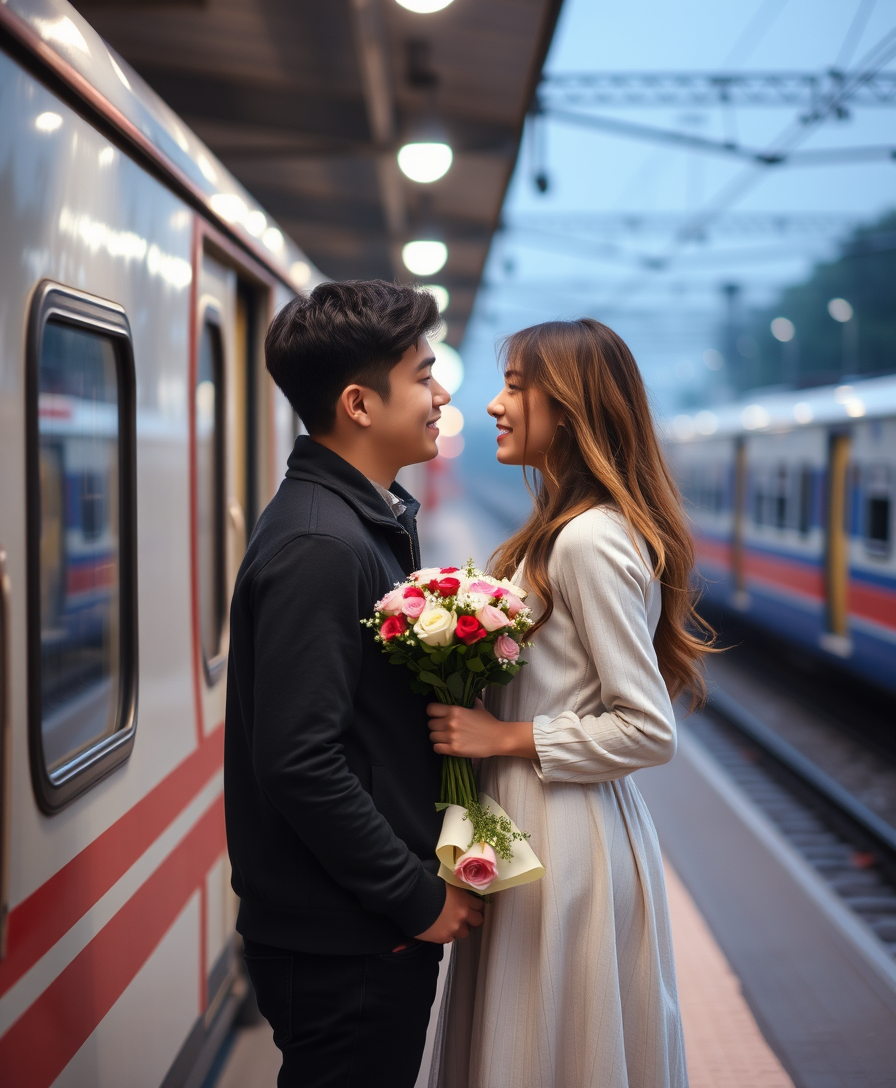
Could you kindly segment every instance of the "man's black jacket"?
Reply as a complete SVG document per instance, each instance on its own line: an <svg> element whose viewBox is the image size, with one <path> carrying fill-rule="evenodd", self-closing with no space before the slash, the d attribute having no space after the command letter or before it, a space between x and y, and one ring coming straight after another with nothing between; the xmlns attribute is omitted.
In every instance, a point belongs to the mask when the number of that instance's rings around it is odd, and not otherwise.
<svg viewBox="0 0 896 1088"><path fill-rule="evenodd" d="M398 522L370 481L340 457L307 437L299 437L289 460L285 480L257 523L239 572L232 601L225 738L225 810L234 888L241 901L236 929L250 940L306 952L353 954L384 952L429 927L439 915L446 895L434 854L441 820L433 805L440 795L440 762L429 742L425 698L410 692L408 672L389 664L370 630L360 624L380 597L419 565L414 515L420 506L396 484L391 490L409 507Z"/></svg>

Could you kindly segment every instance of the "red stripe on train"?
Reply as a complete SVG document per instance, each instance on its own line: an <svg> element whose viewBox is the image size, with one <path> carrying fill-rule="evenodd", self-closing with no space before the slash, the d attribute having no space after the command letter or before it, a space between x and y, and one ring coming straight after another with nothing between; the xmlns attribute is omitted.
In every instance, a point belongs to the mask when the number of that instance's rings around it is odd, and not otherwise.
<svg viewBox="0 0 896 1088"><path fill-rule="evenodd" d="M823 604L826 598L823 569L777 557L771 557L750 549L745 549L744 560L746 577L801 594ZM896 629L896 592L884 586L875 586L851 578L848 585L848 613L857 618L868 620L891 629ZM731 548L728 543L699 538L695 541L698 560L726 570L732 569Z"/></svg>
<svg viewBox="0 0 896 1088"><path fill-rule="evenodd" d="M72 595L110 586L116 581L116 563L112 560L106 560L95 563L69 567L66 582L66 595Z"/></svg>
<svg viewBox="0 0 896 1088"><path fill-rule="evenodd" d="M4 993L53 946L76 921L108 891L192 800L223 763L223 722L199 747L112 825L10 912L8 924L8 954L0 963L0 996Z"/></svg>
<svg viewBox="0 0 896 1088"><path fill-rule="evenodd" d="M223 799L219 796L182 841L128 901L0 1039L0 1066L4 1071L4 1082L19 1088L49 1088L126 989L173 924L225 846Z"/></svg>

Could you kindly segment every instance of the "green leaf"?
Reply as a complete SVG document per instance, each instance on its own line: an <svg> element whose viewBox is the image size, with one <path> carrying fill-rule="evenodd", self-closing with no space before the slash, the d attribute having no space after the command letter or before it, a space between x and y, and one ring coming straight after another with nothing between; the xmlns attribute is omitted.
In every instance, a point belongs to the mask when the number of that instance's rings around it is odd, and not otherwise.
<svg viewBox="0 0 896 1088"><path fill-rule="evenodd" d="M468 646L461 644L457 644L455 648L460 656L465 656L468 651Z"/></svg>
<svg viewBox="0 0 896 1088"><path fill-rule="evenodd" d="M471 657L466 661L467 668L474 673L480 673L485 671L485 666L480 658L476 657Z"/></svg>
<svg viewBox="0 0 896 1088"><path fill-rule="evenodd" d="M392 652L389 658L389 662L395 664L403 664L406 659L404 654L399 652Z"/></svg>
<svg viewBox="0 0 896 1088"><path fill-rule="evenodd" d="M454 672L449 675L447 679L447 687L452 696L460 702L463 700L464 692L464 682L459 672Z"/></svg>
<svg viewBox="0 0 896 1088"><path fill-rule="evenodd" d="M411 691L417 694L429 694L429 687L415 679L412 679L409 684Z"/></svg>
<svg viewBox="0 0 896 1088"><path fill-rule="evenodd" d="M494 676L492 683L502 686L506 686L510 684L513 679L513 674L503 670Z"/></svg>
<svg viewBox="0 0 896 1088"><path fill-rule="evenodd" d="M435 804L435 808L437 812L445 811L449 806L449 802L440 802Z"/></svg>
<svg viewBox="0 0 896 1088"><path fill-rule="evenodd" d="M434 673L427 671L421 671L419 675L420 681L432 686L439 688L446 689L447 685L443 679Z"/></svg>

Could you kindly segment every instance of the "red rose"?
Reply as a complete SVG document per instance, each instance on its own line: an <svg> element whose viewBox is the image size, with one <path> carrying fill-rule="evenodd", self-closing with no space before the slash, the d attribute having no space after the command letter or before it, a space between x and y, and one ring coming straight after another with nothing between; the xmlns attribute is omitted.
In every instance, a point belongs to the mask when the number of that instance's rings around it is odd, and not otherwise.
<svg viewBox="0 0 896 1088"><path fill-rule="evenodd" d="M421 588L410 586L405 589L403 596L404 599L415 598L426 598Z"/></svg>
<svg viewBox="0 0 896 1088"><path fill-rule="evenodd" d="M448 574L457 572L460 569L456 567L449 567L445 568L441 568L440 573L444 574Z"/></svg>
<svg viewBox="0 0 896 1088"><path fill-rule="evenodd" d="M385 620L380 629L380 635L386 642L401 634L407 629L407 621L403 614L402 615L390 616Z"/></svg>
<svg viewBox="0 0 896 1088"><path fill-rule="evenodd" d="M460 641L469 646L487 636L487 631L474 616L463 615L458 618L454 636Z"/></svg>
<svg viewBox="0 0 896 1088"><path fill-rule="evenodd" d="M437 580L433 579L428 586L431 592L438 593L443 597L450 597L455 595L460 587L460 580L448 577Z"/></svg>

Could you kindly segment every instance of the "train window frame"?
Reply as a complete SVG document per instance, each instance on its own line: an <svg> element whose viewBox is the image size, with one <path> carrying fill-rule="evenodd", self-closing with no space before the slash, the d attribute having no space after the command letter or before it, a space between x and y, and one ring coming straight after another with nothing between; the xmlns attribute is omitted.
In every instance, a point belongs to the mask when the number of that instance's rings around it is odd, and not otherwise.
<svg viewBox="0 0 896 1088"><path fill-rule="evenodd" d="M875 462L865 466L861 483L861 531L865 550L869 557L876 559L886 559L890 556L893 545L893 472L888 464L881 462ZM886 503L886 537L882 539L871 536L871 516L870 503L876 499L883 499ZM879 475L879 480L874 479L875 474Z"/></svg>
<svg viewBox="0 0 896 1088"><path fill-rule="evenodd" d="M200 620L199 639L205 681L208 688L216 686L226 674L229 633L227 601L227 468L226 445L227 415L227 365L225 350L223 314L213 301L206 301L201 309L197 331L195 377L191 392L192 424L196 438L194 443L193 460L197 492L195 513L197 589ZM195 399L199 373L199 357L205 328L213 328L217 349L216 365L215 434L214 451L218 466L215 501L215 520L217 528L214 546L219 617L217 621L218 635L217 652L209 657L202 631L202 614L199 527L198 491L199 485L198 436Z"/></svg>
<svg viewBox="0 0 896 1088"><path fill-rule="evenodd" d="M46 815L54 815L125 763L133 750L137 730L138 672L136 485L136 378L131 329L124 309L118 304L46 279L37 286L30 310L26 351L26 526L28 546L27 589L28 729L32 782L37 804ZM39 392L41 355L45 329L50 321L111 340L116 366L118 405L118 586L119 602L117 727L51 771L47 764L43 740L41 693L41 574L40 551L41 515Z"/></svg>

